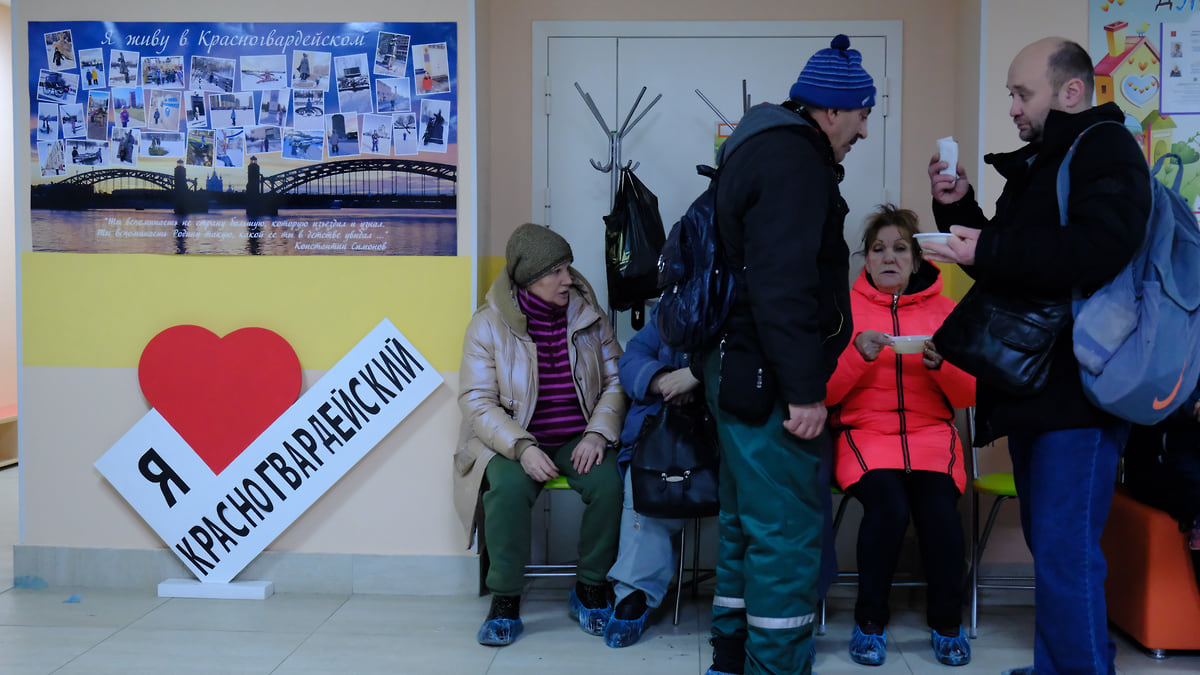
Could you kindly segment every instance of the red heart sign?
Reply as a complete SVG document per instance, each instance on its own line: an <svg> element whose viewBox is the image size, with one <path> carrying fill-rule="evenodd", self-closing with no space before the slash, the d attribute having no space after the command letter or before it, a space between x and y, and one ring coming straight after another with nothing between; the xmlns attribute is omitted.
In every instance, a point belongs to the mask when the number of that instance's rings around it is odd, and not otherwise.
<svg viewBox="0 0 1200 675"><path fill-rule="evenodd" d="M234 331L222 338L205 328L193 325L180 325L166 329L154 337L143 350L138 367L139 384L146 399L183 438L215 473L219 474L274 421L297 400L302 386L302 374L298 358L289 343L277 334L264 328L250 327Z"/></svg>

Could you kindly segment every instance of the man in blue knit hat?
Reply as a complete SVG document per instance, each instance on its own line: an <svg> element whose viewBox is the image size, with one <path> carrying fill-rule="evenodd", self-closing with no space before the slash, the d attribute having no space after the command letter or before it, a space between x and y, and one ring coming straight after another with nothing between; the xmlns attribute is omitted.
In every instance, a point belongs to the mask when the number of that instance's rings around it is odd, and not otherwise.
<svg viewBox="0 0 1200 675"><path fill-rule="evenodd" d="M847 246L842 232L847 206L837 187L843 176L842 161L857 140L867 137L867 122L877 90L846 35L840 35L809 59L784 104L762 104L749 109L719 152L721 169L715 206L724 254L736 276L736 300L720 343L699 354L707 401L716 418L722 454L720 537L712 626L714 658L708 675L806 674L811 673L813 622L818 595L824 509L830 483L819 478L822 449L827 446L825 385L852 336Z"/></svg>

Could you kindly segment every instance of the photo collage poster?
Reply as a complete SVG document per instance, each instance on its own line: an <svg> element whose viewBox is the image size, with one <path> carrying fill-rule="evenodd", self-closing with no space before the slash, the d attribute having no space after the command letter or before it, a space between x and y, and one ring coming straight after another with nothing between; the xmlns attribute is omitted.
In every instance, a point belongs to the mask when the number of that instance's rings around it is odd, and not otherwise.
<svg viewBox="0 0 1200 675"><path fill-rule="evenodd" d="M109 253L320 255L455 255L457 246L457 26L454 22L324 23L180 23L58 21L29 23L32 250Z"/></svg>

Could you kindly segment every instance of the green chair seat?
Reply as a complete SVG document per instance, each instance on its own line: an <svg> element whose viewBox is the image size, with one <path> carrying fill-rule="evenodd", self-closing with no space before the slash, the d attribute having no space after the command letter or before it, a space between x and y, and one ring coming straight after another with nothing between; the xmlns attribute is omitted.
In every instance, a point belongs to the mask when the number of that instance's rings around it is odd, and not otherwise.
<svg viewBox="0 0 1200 675"><path fill-rule="evenodd" d="M1017 497L1014 479L1012 473L990 473L978 477L973 480L972 484L975 490L979 493L1000 496Z"/></svg>

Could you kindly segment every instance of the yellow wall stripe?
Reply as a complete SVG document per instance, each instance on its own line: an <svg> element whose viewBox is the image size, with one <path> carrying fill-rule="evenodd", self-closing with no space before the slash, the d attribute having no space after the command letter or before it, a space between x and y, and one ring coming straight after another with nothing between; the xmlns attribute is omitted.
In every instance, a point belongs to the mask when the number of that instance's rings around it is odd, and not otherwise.
<svg viewBox="0 0 1200 675"><path fill-rule="evenodd" d="M974 282L957 264L942 263L940 267L943 283L943 293L957 302L962 298Z"/></svg>
<svg viewBox="0 0 1200 675"><path fill-rule="evenodd" d="M478 305L481 306L486 302L486 294L500 273L504 271L506 262L506 258L502 256L481 256L479 259L478 286Z"/></svg>
<svg viewBox="0 0 1200 675"><path fill-rule="evenodd" d="M250 257L40 253L23 252L22 259L23 364L27 366L136 367L143 347L156 333L177 324L198 324L222 335L245 326L260 326L277 332L292 345L305 369L328 369L381 320L387 316L439 371L458 371L463 335L470 316L470 257L356 256Z"/></svg>

